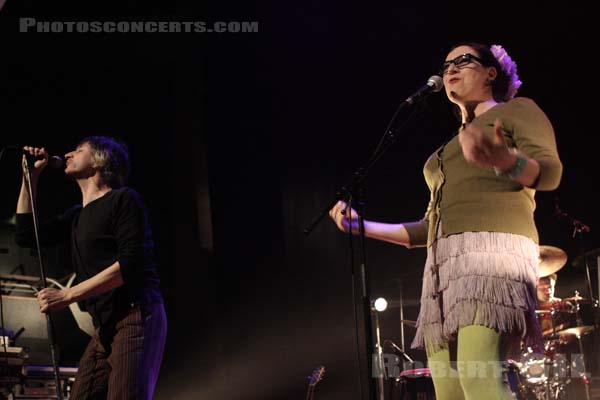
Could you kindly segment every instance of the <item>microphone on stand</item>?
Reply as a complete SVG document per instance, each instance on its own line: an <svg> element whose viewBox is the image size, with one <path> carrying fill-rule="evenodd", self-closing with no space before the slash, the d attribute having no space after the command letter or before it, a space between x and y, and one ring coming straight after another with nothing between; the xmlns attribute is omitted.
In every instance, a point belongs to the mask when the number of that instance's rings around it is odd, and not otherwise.
<svg viewBox="0 0 600 400"><path fill-rule="evenodd" d="M578 231L585 232L590 232L590 227L577 219L572 217L568 214L560 209L558 195L555 198L554 210L554 214L557 219L569 222L574 228L573 236L574 238Z"/></svg>
<svg viewBox="0 0 600 400"><path fill-rule="evenodd" d="M434 92L438 92L444 87L443 80L439 75L432 75L427 81L427 83L420 88L414 93L405 100L405 103L412 105L417 101L422 99L426 97L430 94Z"/></svg>
<svg viewBox="0 0 600 400"><path fill-rule="evenodd" d="M400 347L390 340L387 339L383 341L386 344L390 347L391 347L394 352L400 355L405 359L412 364L414 364L414 360L405 353Z"/></svg>

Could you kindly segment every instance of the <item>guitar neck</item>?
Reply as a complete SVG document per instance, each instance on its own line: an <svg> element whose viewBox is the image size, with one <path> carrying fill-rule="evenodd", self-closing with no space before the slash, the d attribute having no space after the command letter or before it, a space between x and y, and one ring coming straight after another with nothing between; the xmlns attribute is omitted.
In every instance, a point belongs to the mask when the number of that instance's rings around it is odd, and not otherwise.
<svg viewBox="0 0 600 400"><path fill-rule="evenodd" d="M307 393L306 400L314 400L315 385L311 384L310 383L308 389Z"/></svg>

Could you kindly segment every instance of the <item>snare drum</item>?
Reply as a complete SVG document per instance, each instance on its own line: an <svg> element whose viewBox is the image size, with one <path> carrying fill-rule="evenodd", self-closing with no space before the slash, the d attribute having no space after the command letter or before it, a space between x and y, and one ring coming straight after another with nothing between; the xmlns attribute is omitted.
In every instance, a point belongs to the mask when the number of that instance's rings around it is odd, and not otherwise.
<svg viewBox="0 0 600 400"><path fill-rule="evenodd" d="M391 398L399 400L435 400L435 392L429 368L420 368L418 369L414 369L402 371L399 377L396 381L396 386L395 395Z"/></svg>

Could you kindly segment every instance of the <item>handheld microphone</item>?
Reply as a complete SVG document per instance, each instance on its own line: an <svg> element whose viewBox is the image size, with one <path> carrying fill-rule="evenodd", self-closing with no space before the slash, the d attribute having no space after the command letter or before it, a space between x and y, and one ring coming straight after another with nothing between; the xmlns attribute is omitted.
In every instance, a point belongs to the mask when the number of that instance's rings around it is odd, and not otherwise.
<svg viewBox="0 0 600 400"><path fill-rule="evenodd" d="M420 88L412 95L408 97L408 98L404 101L410 105L414 104L417 101L426 97L430 94L434 92L438 92L444 87L443 80L439 75L432 75L427 81L427 83Z"/></svg>
<svg viewBox="0 0 600 400"><path fill-rule="evenodd" d="M64 165L64 161L61 157L57 156L53 155L55 156L49 156L47 165L52 168L60 168ZM45 156L41 155L34 156L24 150L23 149L23 154L27 156L28 159L31 163L31 161L35 162L37 160L43 160Z"/></svg>

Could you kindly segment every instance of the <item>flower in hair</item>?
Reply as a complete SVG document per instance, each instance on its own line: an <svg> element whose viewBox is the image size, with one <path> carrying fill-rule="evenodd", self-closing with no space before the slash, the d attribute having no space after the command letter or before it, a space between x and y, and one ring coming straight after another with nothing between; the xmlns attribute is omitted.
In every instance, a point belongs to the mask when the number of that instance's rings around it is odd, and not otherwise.
<svg viewBox="0 0 600 400"><path fill-rule="evenodd" d="M507 99L512 99L516 94L519 88L522 84L518 77L517 72L517 65L511 58L503 47L499 45L492 45L490 49L492 53L495 57L499 63L502 69L505 73L507 75L509 84L508 83Z"/></svg>

